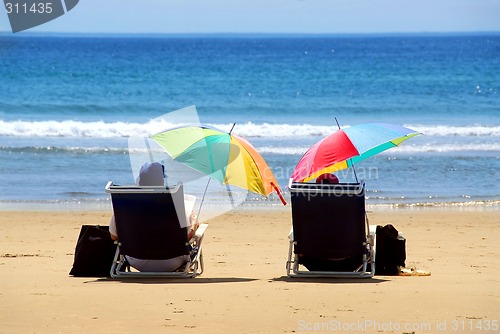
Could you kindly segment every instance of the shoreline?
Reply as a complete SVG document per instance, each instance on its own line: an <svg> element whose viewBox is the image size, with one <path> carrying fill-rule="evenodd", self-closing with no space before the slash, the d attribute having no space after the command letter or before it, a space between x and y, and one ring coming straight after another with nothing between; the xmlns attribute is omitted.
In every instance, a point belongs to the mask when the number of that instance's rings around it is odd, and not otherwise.
<svg viewBox="0 0 500 334"><path fill-rule="evenodd" d="M0 212L16 211L29 212L68 212L72 211L81 212L93 212L112 211L112 205L110 200L94 203L78 201L51 202L43 201L5 201L0 201ZM464 211L500 211L500 200L479 200L477 201L449 202L405 203L388 203L366 204L366 211L373 211L411 210L415 211L420 210L449 209L448 210L454 209ZM286 207L277 202L262 202L255 204L251 202L237 206L231 211L257 211L261 210L272 211L287 210L291 207L289 199ZM209 211L212 209L206 206L205 210Z"/></svg>

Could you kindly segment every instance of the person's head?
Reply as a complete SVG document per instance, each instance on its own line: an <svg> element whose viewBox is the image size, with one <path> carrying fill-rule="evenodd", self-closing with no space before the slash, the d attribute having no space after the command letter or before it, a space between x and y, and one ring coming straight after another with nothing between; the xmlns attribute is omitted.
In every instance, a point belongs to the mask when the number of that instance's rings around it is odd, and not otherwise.
<svg viewBox="0 0 500 334"><path fill-rule="evenodd" d="M143 165L141 167L137 181L138 185L143 186L164 186L164 166L157 162L152 162L150 163L146 163Z"/></svg>
<svg viewBox="0 0 500 334"><path fill-rule="evenodd" d="M316 183L321 184L337 184L339 183L339 179L332 173L326 173L321 175L316 179Z"/></svg>

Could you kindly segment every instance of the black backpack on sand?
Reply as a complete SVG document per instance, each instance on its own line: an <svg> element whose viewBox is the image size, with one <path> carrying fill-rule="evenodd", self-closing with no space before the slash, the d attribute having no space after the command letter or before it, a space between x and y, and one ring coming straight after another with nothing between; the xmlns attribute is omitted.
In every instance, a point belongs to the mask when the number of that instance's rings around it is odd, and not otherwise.
<svg viewBox="0 0 500 334"><path fill-rule="evenodd" d="M398 234L400 233L393 227L395 226L389 224L384 226L377 226L376 233L375 275L398 275L399 271L399 267L405 267L406 253L406 239Z"/></svg>

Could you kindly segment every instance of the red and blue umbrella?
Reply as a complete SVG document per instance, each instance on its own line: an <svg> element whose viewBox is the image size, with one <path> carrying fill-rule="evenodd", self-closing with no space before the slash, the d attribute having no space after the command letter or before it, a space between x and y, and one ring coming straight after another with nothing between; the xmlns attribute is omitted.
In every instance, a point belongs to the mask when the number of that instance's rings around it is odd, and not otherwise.
<svg viewBox="0 0 500 334"><path fill-rule="evenodd" d="M359 162L398 145L403 142L419 134L419 132L399 125L386 123L367 123L353 126L339 130L324 138L308 149L296 166L291 178L293 182L307 182L312 180L325 173L332 173L336 171L348 168Z"/></svg>

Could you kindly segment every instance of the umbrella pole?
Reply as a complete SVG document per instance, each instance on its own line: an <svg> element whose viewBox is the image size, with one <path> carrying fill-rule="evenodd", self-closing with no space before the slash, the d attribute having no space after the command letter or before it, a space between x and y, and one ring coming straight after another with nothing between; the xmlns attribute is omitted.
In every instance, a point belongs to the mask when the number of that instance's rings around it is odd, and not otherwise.
<svg viewBox="0 0 500 334"><path fill-rule="evenodd" d="M148 151L149 157L151 162L154 162L153 156L151 150L150 145L148 141L148 137L144 137L145 143Z"/></svg>
<svg viewBox="0 0 500 334"><path fill-rule="evenodd" d="M234 200L232 194L231 189L229 185L230 184L226 184L226 189L228 193L228 197L230 198L232 208L236 207L234 205Z"/></svg>
<svg viewBox="0 0 500 334"><path fill-rule="evenodd" d="M230 136L232 132L236 124L237 123L233 123L233 124L229 132L229 134Z"/></svg>
<svg viewBox="0 0 500 334"><path fill-rule="evenodd" d="M348 160L351 160L351 163L354 174L356 181L356 183L360 183L359 182L356 171L354 167L354 164L353 164L351 159Z"/></svg>
<svg viewBox="0 0 500 334"><path fill-rule="evenodd" d="M351 164L356 181L356 183L360 183L359 182L355 168L353 162L352 164L352 159L348 159L351 161ZM368 216L366 210L365 211L365 217L366 227L369 235L370 232L369 227L369 223ZM335 119L339 129L340 130L341 128L338 121L336 117L335 118Z"/></svg>
<svg viewBox="0 0 500 334"><path fill-rule="evenodd" d="M226 189L231 202L231 205L234 209L234 200L232 195L231 190L228 183L226 183ZM229 136L231 136L231 134L236 124L237 123L233 123L233 124L229 132ZM224 181L226 181L226 177L225 176Z"/></svg>
<svg viewBox="0 0 500 334"><path fill-rule="evenodd" d="M196 219L196 224L197 224L199 220L199 216L201 212L202 207L204 203L204 200L211 180L210 176L205 189L203 195L198 212ZM226 185L229 194L231 199L232 205L234 206L233 200L231 194L230 195L230 190L228 187L228 185ZM236 124L237 123L233 123L231 130L229 131L229 135L230 135Z"/></svg>
<svg viewBox="0 0 500 334"><path fill-rule="evenodd" d="M195 224L197 224L199 220L199 216L201 212L202 207L204 202L205 196L209 186L211 180L210 176L209 178L206 187L204 191L203 196L201 201L200 206L198 210L198 213L196 217L196 221Z"/></svg>
<svg viewBox="0 0 500 334"><path fill-rule="evenodd" d="M355 177L356 183L360 183L359 182L355 168L353 162L352 164L352 159L348 159L351 161L351 164L353 171ZM335 116L335 120L340 131L341 128L337 118Z"/></svg>
<svg viewBox="0 0 500 334"><path fill-rule="evenodd" d="M335 120L340 131L341 128L339 124L338 120L335 116Z"/></svg>

